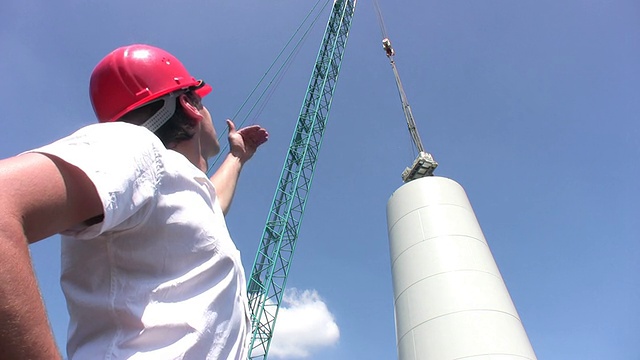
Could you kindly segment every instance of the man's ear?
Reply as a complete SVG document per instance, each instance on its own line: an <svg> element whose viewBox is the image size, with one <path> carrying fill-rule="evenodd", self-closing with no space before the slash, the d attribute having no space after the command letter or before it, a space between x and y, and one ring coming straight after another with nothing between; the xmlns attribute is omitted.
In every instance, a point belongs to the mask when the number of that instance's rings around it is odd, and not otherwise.
<svg viewBox="0 0 640 360"><path fill-rule="evenodd" d="M179 96L179 100L182 107L187 115L191 118L197 121L203 120L203 116L200 112L194 105L189 102L188 97L184 94L183 94Z"/></svg>

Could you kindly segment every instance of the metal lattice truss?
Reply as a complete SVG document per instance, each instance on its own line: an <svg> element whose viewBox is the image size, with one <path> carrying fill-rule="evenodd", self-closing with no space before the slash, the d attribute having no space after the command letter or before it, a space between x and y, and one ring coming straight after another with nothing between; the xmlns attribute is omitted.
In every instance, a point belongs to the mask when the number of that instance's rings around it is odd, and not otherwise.
<svg viewBox="0 0 640 360"><path fill-rule="evenodd" d="M283 297L287 279L317 160L323 137L337 79L357 0L335 0L329 19L287 155L259 247L248 284L249 303L253 331L249 351L249 359L266 359L272 337L278 311Z"/></svg>

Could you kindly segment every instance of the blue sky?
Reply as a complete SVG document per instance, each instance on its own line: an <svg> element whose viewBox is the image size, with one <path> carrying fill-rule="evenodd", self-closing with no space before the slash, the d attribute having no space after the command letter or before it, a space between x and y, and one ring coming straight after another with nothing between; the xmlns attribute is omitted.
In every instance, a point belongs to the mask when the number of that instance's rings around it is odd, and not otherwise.
<svg viewBox="0 0 640 360"><path fill-rule="evenodd" d="M637 340L640 336L640 237L638 231L640 178L640 3L633 1L457 1L379 0L388 32L397 53L396 60L423 142L439 163L436 175L452 178L464 186L539 359L640 359ZM289 280L288 314L282 317L282 333L290 335L278 345L284 359L396 359L393 302L385 207L392 192L401 185L400 173L414 158L390 66L381 47L380 33L372 1L359 0ZM59 1L7 0L0 11L0 99L3 117L0 154L3 158L52 141L95 121L88 97L88 79L95 64L111 50L122 45L141 42L163 47L178 56L193 73L211 83L215 90L205 101L219 129L233 115L315 2L288 1L132 1L63 0ZM328 16L326 11L258 117L246 122L263 124L270 132L270 140L245 169L227 222L249 273ZM59 285L59 245L57 235L31 247L36 269L56 338L63 349L68 316Z"/></svg>

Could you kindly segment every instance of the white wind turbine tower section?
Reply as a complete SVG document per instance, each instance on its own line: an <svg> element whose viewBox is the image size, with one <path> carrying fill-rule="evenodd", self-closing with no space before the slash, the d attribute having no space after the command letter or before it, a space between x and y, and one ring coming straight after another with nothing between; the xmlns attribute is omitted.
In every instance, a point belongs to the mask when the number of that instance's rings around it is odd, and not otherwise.
<svg viewBox="0 0 640 360"><path fill-rule="evenodd" d="M394 192L387 204L387 214L394 295L398 360L451 360L455 359L476 360L532 360L536 357L522 323L489 248L464 189L457 182L443 177L431 176L414 180L405 184Z"/></svg>

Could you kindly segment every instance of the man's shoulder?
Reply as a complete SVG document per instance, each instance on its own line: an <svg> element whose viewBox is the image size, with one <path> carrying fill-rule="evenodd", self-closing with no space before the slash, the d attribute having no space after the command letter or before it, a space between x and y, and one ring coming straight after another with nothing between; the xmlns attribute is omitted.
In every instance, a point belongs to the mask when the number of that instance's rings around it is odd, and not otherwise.
<svg viewBox="0 0 640 360"><path fill-rule="evenodd" d="M120 136L124 138L132 137L147 138L157 138L157 136L144 127L124 122L110 122L108 123L96 123L85 126L76 131L76 134L92 134L106 136L111 136L115 137Z"/></svg>
<svg viewBox="0 0 640 360"><path fill-rule="evenodd" d="M125 159L150 158L156 158L167 150L157 136L145 128L124 122L115 122L113 123L100 123L84 126L73 133L52 143L30 151L46 153L65 159L102 158L112 161L125 161Z"/></svg>
<svg viewBox="0 0 640 360"><path fill-rule="evenodd" d="M122 122L112 122L110 123L98 123L85 126L79 129L75 132L67 137L59 140L66 143L85 143L89 145L97 145L102 144L109 147L130 148L141 148L152 147L160 149L164 149L164 146L158 137L147 129L138 125Z"/></svg>

